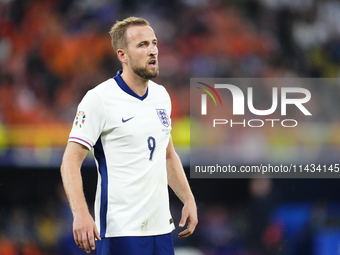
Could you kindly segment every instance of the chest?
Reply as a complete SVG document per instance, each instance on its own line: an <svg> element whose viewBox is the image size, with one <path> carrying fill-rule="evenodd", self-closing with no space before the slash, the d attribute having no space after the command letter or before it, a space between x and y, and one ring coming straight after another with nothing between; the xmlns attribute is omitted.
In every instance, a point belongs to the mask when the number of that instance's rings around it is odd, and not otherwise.
<svg viewBox="0 0 340 255"><path fill-rule="evenodd" d="M103 135L109 135L111 139L118 140L124 145L125 144L131 146L136 146L143 141L147 141L151 137L152 137L159 141L166 141L171 130L170 108L170 104L165 98L148 98L142 101L131 97L116 98L107 102L105 107L106 121Z"/></svg>

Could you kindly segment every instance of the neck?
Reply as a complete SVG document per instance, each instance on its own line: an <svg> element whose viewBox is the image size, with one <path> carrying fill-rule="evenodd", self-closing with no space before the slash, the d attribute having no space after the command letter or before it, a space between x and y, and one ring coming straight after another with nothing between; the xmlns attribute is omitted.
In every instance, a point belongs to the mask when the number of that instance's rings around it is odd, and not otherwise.
<svg viewBox="0 0 340 255"><path fill-rule="evenodd" d="M142 96L146 93L149 80L144 79L135 74L131 69L127 68L123 68L123 72L121 76L125 83L130 87L132 91L136 93L137 95Z"/></svg>

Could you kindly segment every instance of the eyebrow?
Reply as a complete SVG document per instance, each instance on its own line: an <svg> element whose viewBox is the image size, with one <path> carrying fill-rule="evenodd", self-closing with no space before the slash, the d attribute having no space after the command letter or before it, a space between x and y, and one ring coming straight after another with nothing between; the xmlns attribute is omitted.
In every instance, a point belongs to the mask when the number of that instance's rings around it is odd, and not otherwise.
<svg viewBox="0 0 340 255"><path fill-rule="evenodd" d="M144 40L139 42L135 45L139 45L143 43L149 43L149 41L148 40ZM158 42L157 38L155 38L151 41L154 42Z"/></svg>
<svg viewBox="0 0 340 255"><path fill-rule="evenodd" d="M139 45L143 43L148 43L148 41L146 40L142 40L144 41L140 41L140 42L136 44Z"/></svg>

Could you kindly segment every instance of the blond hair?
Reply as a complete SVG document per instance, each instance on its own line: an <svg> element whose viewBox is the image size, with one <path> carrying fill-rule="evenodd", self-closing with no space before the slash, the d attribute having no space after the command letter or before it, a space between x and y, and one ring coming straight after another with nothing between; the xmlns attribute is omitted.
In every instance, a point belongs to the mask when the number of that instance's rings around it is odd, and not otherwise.
<svg viewBox="0 0 340 255"><path fill-rule="evenodd" d="M150 26L149 22L142 18L138 17L130 17L120 21L116 21L116 22L112 27L109 33L111 37L111 43L113 48L116 53L118 49L123 49L127 46L126 35L126 31L129 26Z"/></svg>

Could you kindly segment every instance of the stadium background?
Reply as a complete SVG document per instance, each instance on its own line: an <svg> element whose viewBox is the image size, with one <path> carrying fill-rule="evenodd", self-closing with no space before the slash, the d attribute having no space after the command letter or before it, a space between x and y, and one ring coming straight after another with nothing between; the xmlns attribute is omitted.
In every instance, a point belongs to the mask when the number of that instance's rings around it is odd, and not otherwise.
<svg viewBox="0 0 340 255"><path fill-rule="evenodd" d="M88 89L114 75L120 67L111 48L108 32L114 21L131 15L144 17L151 23L159 40L160 62L160 75L155 81L166 86L172 98L173 106L173 133L174 142L188 173L189 153L189 91L190 77L295 77L338 78L340 73L340 2L328 0L249 0L235 1L199 0L149 1L63 0L0 0L0 254L9 255L19 254L30 255L85 254L73 243L72 230L72 217L61 184L59 165L78 103ZM340 234L340 200L338 179L238 179L206 180L190 179L190 184L196 197L199 210L199 225L192 237L182 240L175 238L179 230L173 231L177 254L196 254L213 255L236 254L248 255L265 254L295 254L318 255L339 254ZM93 162L90 155L84 164L83 172L85 191L89 204L93 203L96 174ZM332 125L325 127L329 131L326 146L338 149L340 142L338 132L340 113L333 110L326 120L332 120ZM271 137L276 143L298 148L299 140L278 132ZM331 95L327 94L320 107L336 110L338 88ZM175 222L179 221L181 205L170 191L172 210ZM313 145L325 143L319 139L312 139ZM319 129L310 135L316 137L324 130ZM310 93L320 93L321 87ZM235 139L242 139L237 134Z"/></svg>

